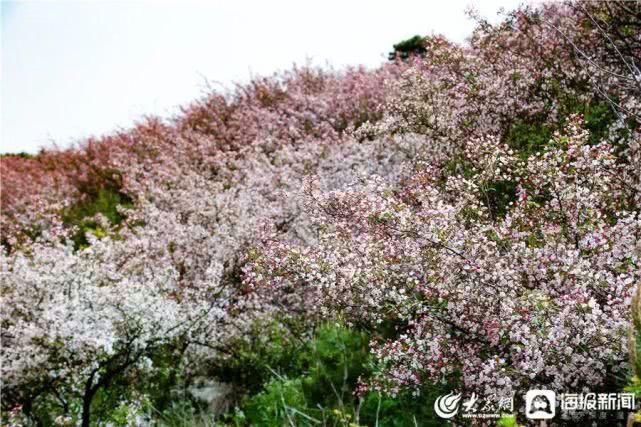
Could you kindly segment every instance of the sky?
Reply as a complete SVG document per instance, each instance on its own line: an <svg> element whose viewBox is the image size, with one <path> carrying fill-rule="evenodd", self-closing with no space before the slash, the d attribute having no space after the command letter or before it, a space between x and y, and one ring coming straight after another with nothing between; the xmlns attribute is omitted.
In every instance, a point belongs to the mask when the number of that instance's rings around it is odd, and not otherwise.
<svg viewBox="0 0 641 427"><path fill-rule="evenodd" d="M457 42L463 42L475 25L464 12L471 5L485 17L495 22L499 8L514 9L522 0L395 0L253 1L150 1L12 1L0 0L0 152L36 152L42 147L67 147L89 136L98 136L128 127L144 115L173 116L179 108L200 96L210 87L222 90L257 75L265 75L307 62L339 68L349 65L377 66L384 61L393 44L417 34L442 34Z"/></svg>

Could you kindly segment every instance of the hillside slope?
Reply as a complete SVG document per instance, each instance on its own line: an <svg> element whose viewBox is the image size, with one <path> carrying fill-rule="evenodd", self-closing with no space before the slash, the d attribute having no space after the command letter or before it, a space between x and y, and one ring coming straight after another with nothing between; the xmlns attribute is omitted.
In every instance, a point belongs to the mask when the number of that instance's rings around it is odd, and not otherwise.
<svg viewBox="0 0 641 427"><path fill-rule="evenodd" d="M2 349L3 415L15 423L131 423L171 407L169 389L186 388L198 377L215 377L234 383L234 402L247 410L240 423L273 425L332 417L336 423L366 422L381 411L371 400L379 391L390 397L386 408L410 405L399 396L445 384L445 388L508 397L537 386L576 392L585 386L618 391L629 377L628 342L631 297L641 278L641 135L639 131L641 112L641 8L629 3L575 2L515 10L494 26L481 21L465 47L435 36L424 39L425 51L371 70L357 68L340 71L300 68L244 85L227 94L211 93L168 121L149 117L130 129L65 150L43 152L33 157L2 156ZM342 393L316 371L321 366L351 366L353 376L344 374ZM279 364L304 378L269 382L266 372ZM270 339L286 350L277 359L244 361L252 353L274 357ZM346 347L345 353L317 352L329 342ZM292 399L281 412L277 397ZM341 410L328 416L319 406Z"/></svg>

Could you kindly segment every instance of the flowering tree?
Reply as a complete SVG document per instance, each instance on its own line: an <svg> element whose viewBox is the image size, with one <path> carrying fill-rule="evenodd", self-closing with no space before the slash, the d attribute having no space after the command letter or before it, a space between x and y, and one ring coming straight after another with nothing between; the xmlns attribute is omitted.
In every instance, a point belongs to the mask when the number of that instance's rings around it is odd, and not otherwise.
<svg viewBox="0 0 641 427"><path fill-rule="evenodd" d="M109 239L93 240L90 248L74 253L72 246L45 242L34 244L29 255L23 254L2 258L2 292L3 360L2 375L7 401L23 404L25 413L30 416L34 406L51 403L60 406L61 413L73 415L78 398L81 403L82 425L89 425L91 402L97 391L128 370L142 368L156 349L179 339L186 345L192 340L204 341L209 335L211 325L221 318L227 304L225 290L217 286L217 277L221 270L214 265L210 267L209 279L211 286L194 288L180 286L179 271L170 260L168 250L157 245L157 238L147 230L143 236L128 236L127 243L116 243ZM145 251L145 258L136 256L141 249Z"/></svg>
<svg viewBox="0 0 641 427"><path fill-rule="evenodd" d="M361 143L350 137L338 144L333 126L325 129L335 135L325 142L312 137L305 141L279 134L281 126L270 130L257 141L243 141L246 147L215 149L219 139L198 129L171 129L151 119L128 134L117 135L100 144L90 141L83 152L62 154L95 159L95 164L118 171L117 181L94 181L71 174L71 189L85 189L78 194L68 193L60 207L34 195L27 196L41 201L47 210L35 209L20 217L17 209L28 197L19 198L19 191L35 191L30 187L15 188L15 199L7 199L8 212L3 218L14 227L6 229L10 240L3 254L2 310L3 348L3 385L13 398L2 403L10 408L22 405L22 412L36 421L43 410L81 418L86 425L91 418L91 407L96 393L135 371L153 374L155 367L150 361L158 353L169 349L177 354L177 364L196 373L213 358L226 356L229 342L243 337L253 321L274 311L274 306L246 290L237 278L238 263L244 249L264 223L275 224L285 238L310 243L314 240L300 199L296 195L307 175L316 174L324 189L340 188L375 172L393 179L397 174L396 166L411 157L412 138L396 145L378 141ZM117 207L124 222L112 223L100 214L88 219L96 226L85 233L88 245L73 247L70 237L79 230L65 221L65 211L93 195L86 189L108 187L127 193L135 203L129 208ZM310 116L306 123L295 117L281 124L290 132L308 132L307 126L326 126L324 120L341 120L341 127L363 118L347 110L345 101L336 105L340 112L321 119ZM320 92L324 85L351 85L351 91L359 91L359 79L370 78L362 71L340 81L301 70L300 80L317 78ZM267 114L258 107L246 106L238 110L238 120L253 121L250 114ZM253 96L272 96L256 82L256 94L243 102L259 103ZM39 232L25 237L23 226L38 221ZM246 125L236 130L243 139L253 129ZM25 173L13 169L11 179L28 179ZM340 101L333 86L329 88L333 102ZM55 172L35 169L42 176L51 176ZM93 187L78 185L82 182L94 182ZM296 90L292 87L286 96L295 96ZM130 155L139 161L131 163Z"/></svg>
<svg viewBox="0 0 641 427"><path fill-rule="evenodd" d="M65 150L46 151L32 158L2 157L2 340L4 407L37 421L42 408L89 423L96 396L125 375L155 373L154 356L170 348L176 364L197 374L218 358L229 357L230 343L247 338L256 319L297 319L304 323L339 317L373 331L395 329L371 344L379 368L374 378L363 378L363 387L394 392L445 379L460 378L464 388L484 393L507 393L540 384L560 389L607 383L613 374L627 370L625 349L632 289L640 278L641 135L639 131L639 18L634 5L584 1L517 9L495 26L481 20L467 45L456 45L437 35L423 40L424 52L370 71L358 67L338 72L304 67L242 85L226 94L213 93L188 106L172 120L147 118L133 128Z"/></svg>
<svg viewBox="0 0 641 427"><path fill-rule="evenodd" d="M372 344L381 367L380 376L369 385L393 391L460 375L466 388L484 393L509 393L539 384L564 390L604 383L627 366L626 343L629 321L628 310L633 284L639 282L639 142L634 101L611 105L615 114L607 133L590 134L577 116L567 116L577 98L588 104L630 96L636 70L625 56L610 62L603 46L614 43L602 28L590 26L586 9L569 5L546 5L539 11L519 10L497 28L481 24L466 50L437 37L427 41L427 61L417 63L391 84L395 85L381 122L359 129L362 135L409 134L426 139L404 180L392 185L384 179L372 180L363 190L323 192L309 187L308 196L320 236L318 246L296 246L269 236L251 254L253 260L246 268L246 282L258 289L265 288L277 298L303 294L296 302L323 316L332 315L372 326L387 321L398 326L396 338ZM550 129L565 123L559 132L539 146L529 146L511 138L514 125L524 121ZM597 50L588 63L581 52ZM593 48L582 39L587 30ZM567 37L558 38L559 27Z"/></svg>
<svg viewBox="0 0 641 427"><path fill-rule="evenodd" d="M625 365L629 302L633 285L641 278L638 267L641 224L637 213L615 210L628 191L618 183L613 149L606 144L587 146L587 134L575 123L567 136L558 135L546 151L522 163L494 141L474 141L466 151L473 165L469 177L451 176L443 181L429 164L421 165L419 171L399 187L388 187L374 180L368 191L310 192L321 229L320 245L303 248L268 240L246 272L249 284L289 293L298 288L307 294L306 304L323 314L338 313L352 322L390 322L399 325L398 338L373 345L383 372L377 384L397 393L402 386L419 386L427 380L436 381L460 372L466 387L486 394L519 390L542 384L560 390L601 383ZM510 178L519 182L518 197L502 218L494 218L486 197L490 183Z"/></svg>

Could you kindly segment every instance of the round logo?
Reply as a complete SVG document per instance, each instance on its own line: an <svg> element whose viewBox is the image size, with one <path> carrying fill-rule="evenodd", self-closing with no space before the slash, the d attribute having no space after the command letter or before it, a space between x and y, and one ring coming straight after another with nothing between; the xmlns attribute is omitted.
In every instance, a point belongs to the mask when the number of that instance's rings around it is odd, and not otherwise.
<svg viewBox="0 0 641 427"><path fill-rule="evenodd" d="M451 392L448 394L443 396L439 396L436 400L434 404L434 409L437 415L442 418L447 419L454 417L458 413L459 405L462 395L461 393L455 395Z"/></svg>
<svg viewBox="0 0 641 427"><path fill-rule="evenodd" d="M555 417L556 397L555 392L550 390L529 390L526 394L525 398L526 404L526 417L535 420L542 420L551 419Z"/></svg>

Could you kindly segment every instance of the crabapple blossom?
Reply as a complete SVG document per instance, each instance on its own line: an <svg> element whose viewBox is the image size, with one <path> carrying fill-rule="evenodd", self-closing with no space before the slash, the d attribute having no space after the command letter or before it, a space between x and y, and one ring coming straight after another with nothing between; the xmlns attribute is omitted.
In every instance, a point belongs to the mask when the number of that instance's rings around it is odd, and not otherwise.
<svg viewBox="0 0 641 427"><path fill-rule="evenodd" d="M11 398L2 400L12 418L34 417L34 408L45 400L57 408L60 421L79 415L87 426L94 394L124 372L155 370L151 358L161 347L181 344L176 363L196 373L227 353L229 343L246 338L256 320L289 317L306 322L338 318L373 332L371 349L379 369L359 387L393 392L460 377L461 387L483 394L506 394L536 386L565 390L601 385L627 369L627 341L632 291L641 280L641 113L639 75L641 44L638 6L584 0L517 8L494 26L476 17L478 26L466 44L457 45L437 35L424 38L425 54L391 62L373 70L350 68L339 71L302 67L204 96L170 119L146 118L132 128L80 142L75 148L47 150L32 157L2 156L1 268L2 386ZM119 195L118 221L94 212L82 219L98 225L85 233L87 245L72 245L72 237L83 229L68 214L96 200L102 190Z"/></svg>
<svg viewBox="0 0 641 427"><path fill-rule="evenodd" d="M508 393L541 384L559 390L602 384L611 373L625 368L629 320L628 309L634 284L641 280L638 264L641 253L641 220L638 212L616 210L620 202L614 195L626 193L612 176L618 170L612 148L607 142L591 146L576 117L563 134L556 135L546 150L522 164L505 151L484 149L495 146L491 141L478 141L466 153L477 160L473 176L447 176L445 183L431 165L419 166L415 175L395 186L373 179L364 189L309 193L320 234L318 245L302 247L267 236L264 244L255 250L254 261L246 266L246 282L257 288L266 287L277 298L297 292L305 296L303 303L322 314L344 316L349 322L376 324L390 321L399 326L399 337L372 344L381 367L381 376L372 384L396 393L403 387L417 387L427 380L438 381L460 371L465 388L484 393ZM490 215L484 199L483 183L493 178L495 163L520 182L520 196L503 218Z"/></svg>

